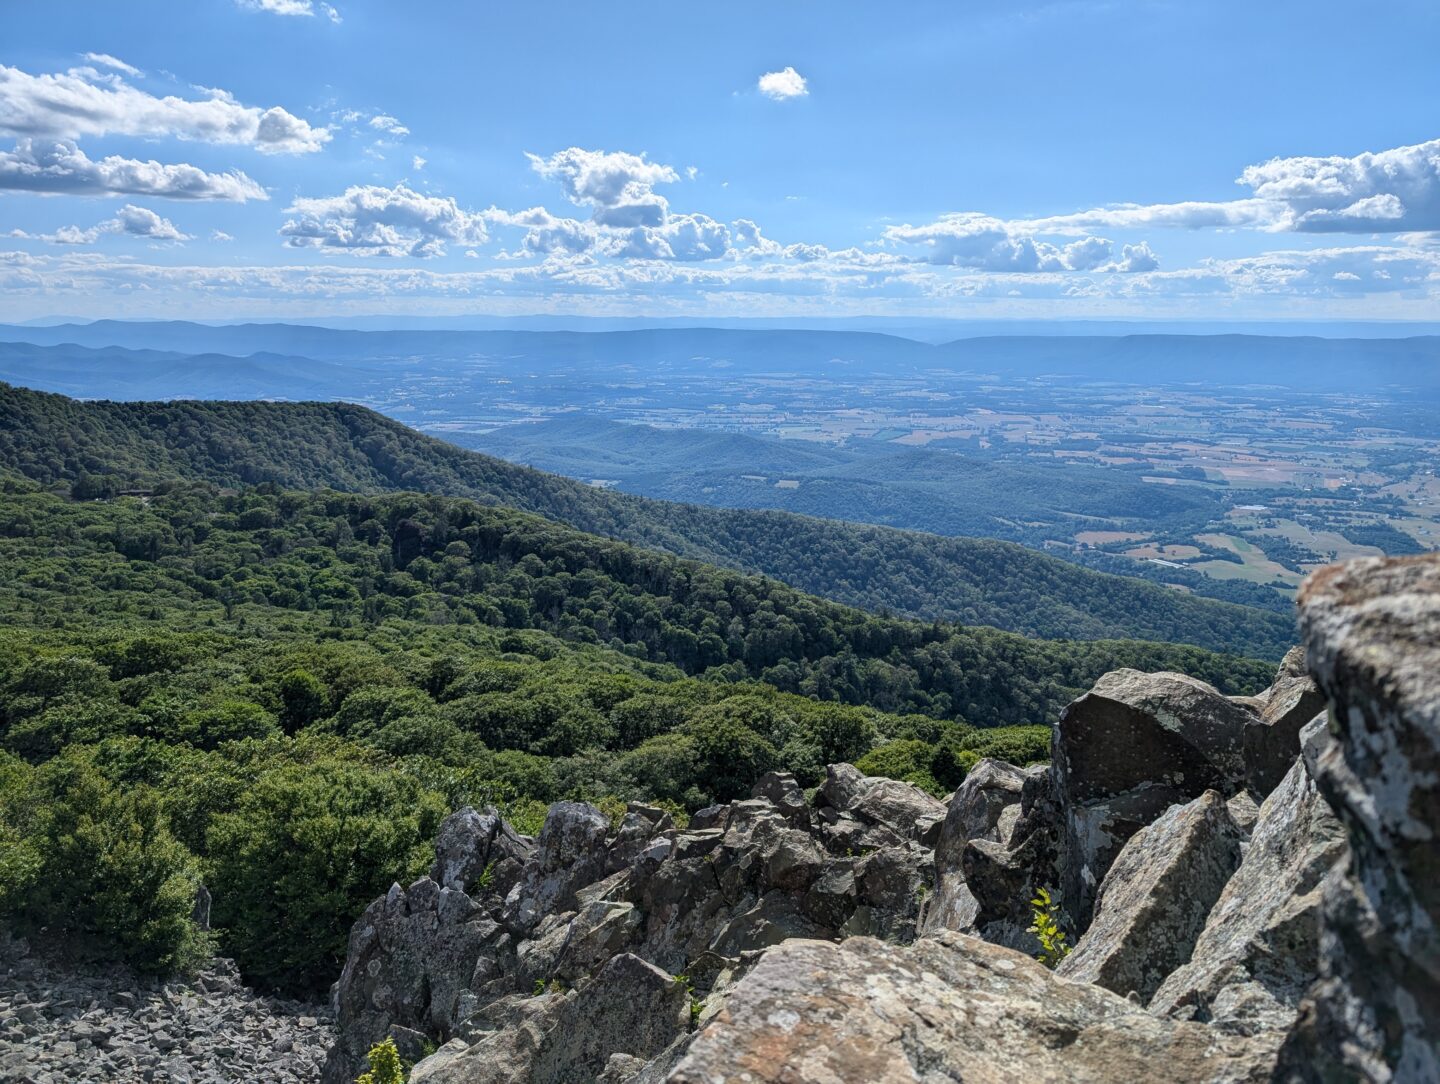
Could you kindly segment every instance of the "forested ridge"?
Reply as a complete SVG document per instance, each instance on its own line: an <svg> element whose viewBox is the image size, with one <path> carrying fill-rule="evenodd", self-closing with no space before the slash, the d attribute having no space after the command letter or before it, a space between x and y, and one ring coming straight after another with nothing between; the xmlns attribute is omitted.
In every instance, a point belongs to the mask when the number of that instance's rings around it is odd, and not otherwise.
<svg viewBox="0 0 1440 1084"><path fill-rule="evenodd" d="M1016 545L820 520L782 512L727 510L657 501L604 491L465 450L424 436L367 409L343 404L237 402L87 403L0 385L0 462L45 485L66 484L79 496L101 496L181 477L232 487L267 482L302 489L325 487L356 491L410 490L460 496L535 512L578 529L736 569L766 574L813 593L867 609L1008 629L1034 636L1091 639L1123 637L1183 643L1277 659L1293 640L1293 623L1288 616L1186 596L1154 584L1093 572Z"/></svg>
<svg viewBox="0 0 1440 1084"><path fill-rule="evenodd" d="M533 831L546 801L585 798L619 813L625 799L644 798L683 812L743 793L761 772L784 767L814 786L828 761L849 760L943 794L984 754L1022 763L1048 755L1048 727L1044 725L1064 701L1115 665L1182 669L1241 693L1265 684L1268 665L1193 648L1140 642L1046 643L1003 632L885 618L806 596L786 585L583 534L530 514L434 495L285 492L271 485L232 491L174 482L149 495L77 500L8 474L0 498L0 910L22 929L43 925L80 952L165 971L195 961L213 945L187 921L192 894L202 878L214 895L218 943L256 981L287 989L320 989L335 976L350 921L369 898L422 869L438 818L462 803L498 803L520 827Z"/></svg>

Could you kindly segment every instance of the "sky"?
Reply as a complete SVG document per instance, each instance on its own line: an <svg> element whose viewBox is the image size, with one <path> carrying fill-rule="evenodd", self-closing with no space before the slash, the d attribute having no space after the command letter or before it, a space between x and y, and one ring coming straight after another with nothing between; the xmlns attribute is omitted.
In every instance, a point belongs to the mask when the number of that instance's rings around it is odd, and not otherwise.
<svg viewBox="0 0 1440 1084"><path fill-rule="evenodd" d="M0 320L49 317L315 318L330 315L872 316L977 318L1440 319L1440 5L1431 0L1370 3L1278 0L953 0L896 4L818 0L581 4L346 0L195 0L113 3L0 1Z"/></svg>

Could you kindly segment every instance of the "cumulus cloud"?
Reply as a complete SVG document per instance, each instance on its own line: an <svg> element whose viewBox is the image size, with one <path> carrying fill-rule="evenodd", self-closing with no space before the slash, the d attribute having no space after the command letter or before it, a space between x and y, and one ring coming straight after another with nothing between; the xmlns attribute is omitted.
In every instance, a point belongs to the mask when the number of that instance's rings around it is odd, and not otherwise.
<svg viewBox="0 0 1440 1084"><path fill-rule="evenodd" d="M219 144L247 144L264 153L305 153L317 151L331 138L328 129L315 127L278 106L266 109L244 105L222 90L211 90L206 98L157 97L125 82L119 75L102 76L93 69L76 68L63 73L34 75L0 64L0 135L72 140L87 136L124 135L148 138L165 137Z"/></svg>
<svg viewBox="0 0 1440 1084"><path fill-rule="evenodd" d="M485 213L486 219L495 225L522 228L526 231L521 241L522 253L535 256L568 255L574 256L591 251L596 246L600 233L594 223L553 215L543 207L535 207L519 212L509 212L493 209Z"/></svg>
<svg viewBox="0 0 1440 1084"><path fill-rule="evenodd" d="M779 71L769 72L760 76L757 85L758 91L773 100L786 100L809 95L807 80L798 73L792 65Z"/></svg>
<svg viewBox="0 0 1440 1084"><path fill-rule="evenodd" d="M545 158L532 154L527 155L533 168L540 176L559 182L568 199L577 205L591 207L593 220L600 225L617 228L660 227L668 216L668 201L652 190L656 184L678 182L679 174L669 166L648 161L644 156L621 152L593 151L572 147Z"/></svg>
<svg viewBox="0 0 1440 1084"><path fill-rule="evenodd" d="M269 199L265 191L257 182L238 170L215 174L189 164L164 164L112 155L97 161L89 158L73 141L24 138L18 141L13 151L0 151L0 189L53 194L84 195L138 195L181 200L219 200L239 202Z"/></svg>
<svg viewBox="0 0 1440 1084"><path fill-rule="evenodd" d="M1085 237L1063 246L1038 238L1022 225L976 213L958 213L943 216L931 224L891 226L884 231L884 239L892 244L919 246L927 263L994 272L1131 271L1154 269L1154 256L1147 246L1129 246L1118 260L1113 258L1113 242L1099 237Z"/></svg>
<svg viewBox="0 0 1440 1084"><path fill-rule="evenodd" d="M1276 158L1244 169L1236 183L1251 189L1250 197L1216 202L1187 201L1151 205L1123 204L1026 221L1016 224L1037 232L1081 231L1091 229L1200 228L1250 228L1276 232L1316 232L1391 233L1440 231L1440 139L1420 144L1353 156Z"/></svg>
<svg viewBox="0 0 1440 1084"><path fill-rule="evenodd" d="M453 198L420 194L402 184L390 189L378 186L352 186L339 196L319 198L297 198L286 211L292 216L279 230L288 245L345 251L360 255L433 257L444 253L446 243L479 244L488 240L483 214L464 211Z"/></svg>
<svg viewBox="0 0 1440 1084"><path fill-rule="evenodd" d="M119 210L113 218L86 229L75 226L64 226L49 234L33 234L20 230L11 230L11 236L31 240L37 240L62 245L90 245L106 234L121 234L158 241L179 242L190 240L190 236L179 230L172 222L149 209L127 204Z"/></svg>
<svg viewBox="0 0 1440 1084"><path fill-rule="evenodd" d="M703 214L671 215L663 226L634 228L616 242L611 254L623 257L652 260L700 261L720 258L730 250L730 231L725 225Z"/></svg>
<svg viewBox="0 0 1440 1084"><path fill-rule="evenodd" d="M260 11L283 16L302 16L313 17L318 12L323 14L335 23L341 22L341 17L337 9L327 3L317 3L313 0L238 0L239 6L249 10Z"/></svg>
<svg viewBox="0 0 1440 1084"><path fill-rule="evenodd" d="M416 172L424 170L427 164L427 159L419 155L415 155L412 159L412 167Z"/></svg>

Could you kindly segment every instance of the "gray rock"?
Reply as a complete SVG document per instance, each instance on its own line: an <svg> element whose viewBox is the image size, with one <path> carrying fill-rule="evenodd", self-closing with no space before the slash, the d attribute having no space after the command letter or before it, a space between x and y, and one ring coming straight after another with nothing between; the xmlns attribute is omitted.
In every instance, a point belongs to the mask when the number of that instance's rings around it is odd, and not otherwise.
<svg viewBox="0 0 1440 1084"><path fill-rule="evenodd" d="M644 1060L657 1056L690 1029L690 1000L683 982L628 953L614 957L587 987L558 996L528 1000L541 1003L519 1023L495 1030L467 1046L452 1044L416 1065L411 1076L411 1084L572 1084L593 1080L608 1069L617 1053Z"/></svg>
<svg viewBox="0 0 1440 1084"><path fill-rule="evenodd" d="M972 928L975 916L975 899L965 883L962 862L965 847L972 839L1007 845L1011 844L1010 832L1001 832L1001 823L1008 811L1015 814L1008 827L1012 830L1018 815L1026 774L1023 770L997 760L986 758L976 763L950 800L935 849L936 882L933 897L925 918L925 933L942 929L965 930Z"/></svg>
<svg viewBox="0 0 1440 1084"><path fill-rule="evenodd" d="M473 896L481 894L476 882L484 878L488 883L485 887L503 896L514 882L521 866L532 856L533 844L513 830L491 806L481 811L465 807L447 817L442 824L435 843L436 857L429 877L443 888L469 890Z"/></svg>
<svg viewBox="0 0 1440 1084"><path fill-rule="evenodd" d="M1075 981L1094 983L1125 996L1133 991L1147 1002L1170 972L1187 962L1210 912L1240 862L1240 832L1231 820L1223 798L1213 790L1194 801L1171 809L1129 839L1100 887L1092 924L1056 972Z"/></svg>
<svg viewBox="0 0 1440 1084"><path fill-rule="evenodd" d="M1440 554L1409 558L1367 558L1322 570L1305 583L1300 596L1300 620L1310 668L1328 698L1331 741L1308 751L1321 792L1342 817L1352 856L1348 867L1331 878L1325 889L1320 979L1307 999L1300 1023L1282 1053L1280 1079L1303 1081L1355 1080L1400 1081L1440 1080L1440 803Z"/></svg>
<svg viewBox="0 0 1440 1084"><path fill-rule="evenodd" d="M1169 975L1149 1003L1152 1012L1204 1021L1237 1033L1280 1035L1293 1022L1299 1001L1317 972L1320 888L1324 876L1346 852L1343 832L1328 805L1319 795L1304 761L1300 759L1264 803L1242 862L1211 911L1189 962Z"/></svg>
<svg viewBox="0 0 1440 1084"><path fill-rule="evenodd" d="M506 899L506 920L515 930L529 929L545 915L575 908L577 890L605 876L607 872L606 838L609 827L608 817L587 803L557 802L549 808L535 850Z"/></svg>
<svg viewBox="0 0 1440 1084"><path fill-rule="evenodd" d="M1244 781L1243 734L1255 717L1249 709L1233 703L1207 684L1179 674L1119 670L1104 675L1089 692L1066 707L1055 728L1053 772L1061 835L1059 861L1060 899L1080 929L1087 927L1098 886L1128 838L1173 806L1190 801L1212 788L1230 797Z"/></svg>
<svg viewBox="0 0 1440 1084"><path fill-rule="evenodd" d="M1103 989L1060 980L1029 957L970 937L946 931L902 949L863 937L840 942L791 941L769 951L730 992L723 1007L691 1043L668 1079L672 1084L719 1084L723 1082L861 1084L961 1081L995 1084L1016 1080L1094 1084L1154 1079L1158 1071L1175 1084L1224 1084L1265 1079L1266 1053L1244 1038L1217 1034L1199 1025L1162 1019Z"/></svg>
<svg viewBox="0 0 1440 1084"><path fill-rule="evenodd" d="M1258 718L1247 723L1243 737L1246 787L1261 801L1282 781L1299 754L1299 732L1306 724L1325 708L1325 697L1308 673L1304 647L1295 647L1286 655L1272 685L1261 702Z"/></svg>

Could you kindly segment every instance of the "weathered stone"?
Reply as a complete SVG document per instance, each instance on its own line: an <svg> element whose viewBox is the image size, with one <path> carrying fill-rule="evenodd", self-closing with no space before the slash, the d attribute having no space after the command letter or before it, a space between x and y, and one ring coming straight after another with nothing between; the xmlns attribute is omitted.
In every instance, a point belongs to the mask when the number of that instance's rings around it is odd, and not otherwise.
<svg viewBox="0 0 1440 1084"><path fill-rule="evenodd" d="M927 933L942 929L965 930L974 922L974 898L966 886L962 866L964 847L973 839L1009 845L1008 832L1002 840L1000 826L1008 809L1018 814L1026 775L1023 770L997 760L984 758L974 766L951 798L935 848L936 883L932 900L926 912L924 927Z"/></svg>
<svg viewBox="0 0 1440 1084"><path fill-rule="evenodd" d="M1305 583L1300 596L1301 625L1310 668L1329 700L1332 741L1313 756L1317 784L1344 821L1352 857L1348 867L1326 884L1320 978L1307 999L1301 1021L1282 1054L1280 1078L1298 1081L1362 1080L1394 1082L1440 1080L1440 780L1440 554L1410 558L1367 558L1322 570Z"/></svg>
<svg viewBox="0 0 1440 1084"><path fill-rule="evenodd" d="M1091 925L1056 972L1075 981L1094 983L1125 996L1134 991L1147 1002L1170 973L1187 961L1210 912L1240 860L1240 832L1229 817L1224 798L1213 790L1186 805L1174 807L1130 838L1115 861L1100 888Z"/></svg>
<svg viewBox="0 0 1440 1084"><path fill-rule="evenodd" d="M430 878L442 887L469 891L478 896L482 888L504 895L515 881L521 867L533 854L533 844L513 830L491 806L477 812L473 807L465 807L447 817L442 824L435 843L436 859L430 870ZM477 885L483 878L485 885Z"/></svg>
<svg viewBox="0 0 1440 1084"><path fill-rule="evenodd" d="M1246 786L1260 801L1278 785L1299 755L1299 734L1301 729L1325 708L1325 697L1307 671L1304 647L1295 647L1286 655L1269 690L1261 703L1258 719L1248 722L1243 737Z"/></svg>
<svg viewBox="0 0 1440 1084"><path fill-rule="evenodd" d="M1227 797L1237 791L1244 780L1243 733L1255 716L1247 708L1234 704L1205 683L1174 673L1145 674L1126 669L1104 674L1092 690L1066 707L1057 723L1053 740L1055 793L1060 813L1060 898L1080 929L1087 927L1096 892L1111 863L1130 836L1174 805L1184 803L1214 788Z"/></svg>
<svg viewBox="0 0 1440 1084"><path fill-rule="evenodd" d="M761 777L752 789L752 797L768 799L788 818L802 816L808 812L803 790L791 772L771 772Z"/></svg>
<svg viewBox="0 0 1440 1084"><path fill-rule="evenodd" d="M862 821L887 829L897 837L896 842L904 840L920 840L942 822L946 814L945 805L912 785L897 780L875 779L850 809Z"/></svg>
<svg viewBox="0 0 1440 1084"><path fill-rule="evenodd" d="M902 949L863 937L837 944L794 940L771 950L729 993L723 1008L694 1040L668 1080L673 1084L723 1084L727 1082L861 1084L960 1081L993 1084L1018 1080L1091 1084L1154 1079L1158 1073L1175 1084L1263 1081L1264 1057L1250 1040L1216 1034L1196 1024L1161 1019L1104 989L1062 981L1030 958L968 936L947 931Z"/></svg>
<svg viewBox="0 0 1440 1084"><path fill-rule="evenodd" d="M608 872L605 844L609 823L604 814L586 803L558 802L549 808L535 851L506 899L506 919L514 927L522 930L531 927L544 915L574 908L576 890L603 877Z"/></svg>
<svg viewBox="0 0 1440 1084"><path fill-rule="evenodd" d="M395 884L387 895L374 901L352 927L345 966L335 988L339 1037L324 1070L326 1084L350 1084L362 1065L364 1054L396 1024L428 1034L449 1034L456 1024L461 993L469 988L479 956L500 929L462 890L442 888L426 876L404 890Z"/></svg>
<svg viewBox="0 0 1440 1084"><path fill-rule="evenodd" d="M865 793L874 781L872 777L867 777L852 765L842 763L827 766L827 779L819 787L816 794L816 806L831 808L841 812L849 812Z"/></svg>
<svg viewBox="0 0 1440 1084"><path fill-rule="evenodd" d="M1169 975L1150 1002L1151 1011L1208 1022L1231 1032L1279 1036L1293 1022L1300 999L1317 972L1320 885L1327 872L1345 853L1343 830L1316 789L1305 762L1301 759L1264 803L1242 862L1211 911L1188 963Z"/></svg>
<svg viewBox="0 0 1440 1084"><path fill-rule="evenodd" d="M628 952L611 959L588 986L559 996L530 1000L541 1003L521 1021L490 1032L464 1048L450 1047L414 1066L410 1084L571 1084L593 1080L603 1072L617 1053L640 1059L652 1059L690 1029L689 994L684 984Z"/></svg>

